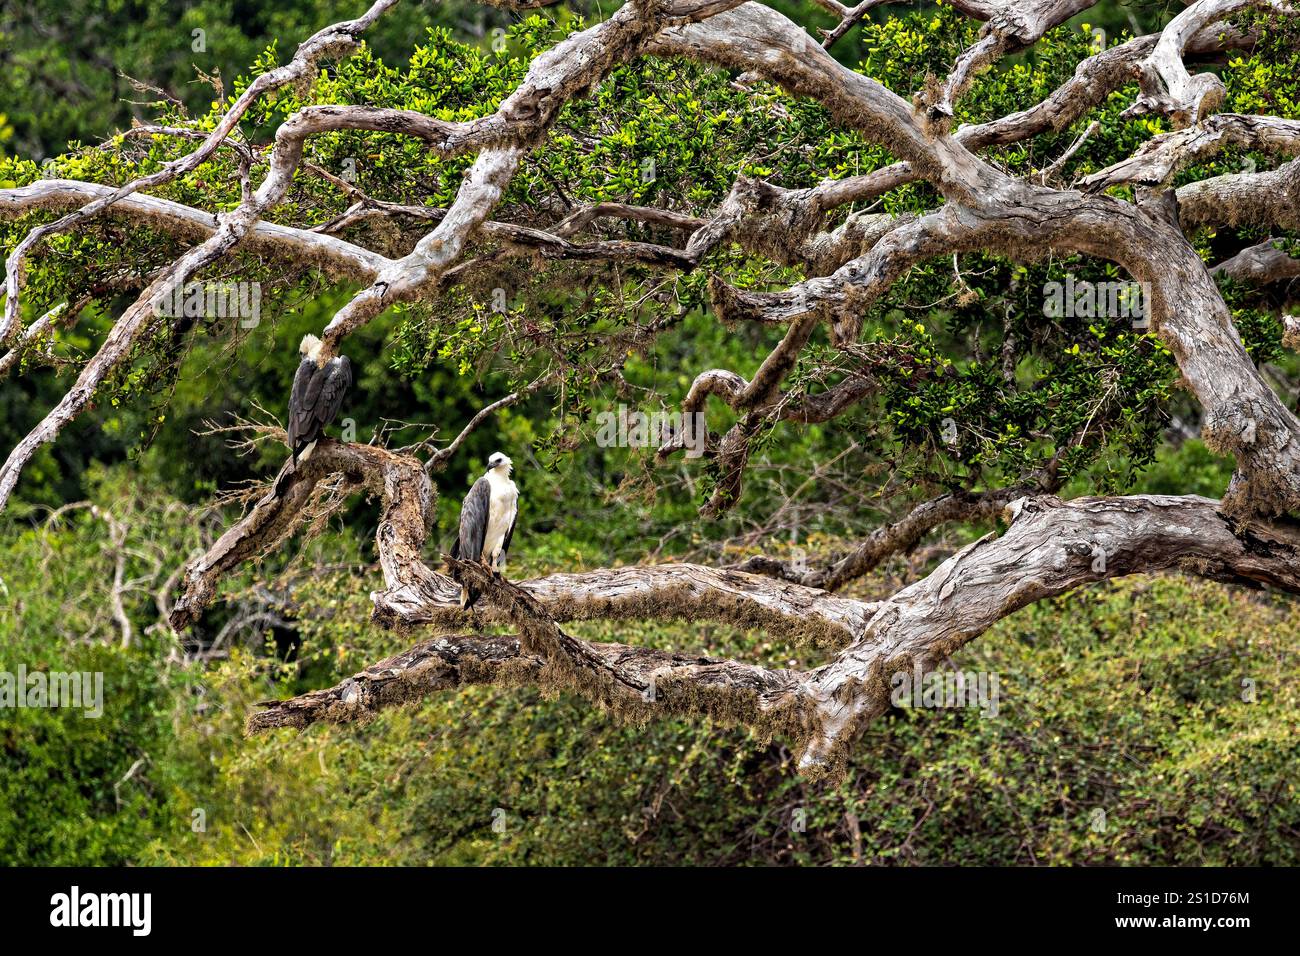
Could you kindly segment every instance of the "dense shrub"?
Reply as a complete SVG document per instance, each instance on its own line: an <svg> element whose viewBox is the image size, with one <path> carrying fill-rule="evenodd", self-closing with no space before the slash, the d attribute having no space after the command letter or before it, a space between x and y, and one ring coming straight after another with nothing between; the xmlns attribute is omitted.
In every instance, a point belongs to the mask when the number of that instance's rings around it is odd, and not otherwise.
<svg viewBox="0 0 1300 956"><path fill-rule="evenodd" d="M157 613L145 591L127 598L139 640L123 650L108 613L106 569L83 557L103 547L106 527L84 510L70 514L58 532L28 530L10 539L4 592L24 613L0 618L1 669L103 670L106 712L96 721L67 710L0 711L0 860L11 863L423 864L428 863L1055 863L1242 864L1299 862L1294 766L1300 754L1300 615L1293 603L1179 577L1127 580L1033 606L1006 620L955 658L955 668L999 675L1000 706L994 719L969 711L895 709L861 740L847 781L811 787L794 774L789 752L735 729L679 721L623 726L572 697L546 701L534 690L473 688L382 716L370 726L242 738L242 719L257 700L327 684L396 648L402 639L368 625L367 585L353 575L303 574L296 581L301 652L291 664L253 638L206 665L184 663L172 638L145 632ZM130 545L185 538L181 514L142 492ZM810 652L773 644L762 635L714 629L704 649L778 662ZM698 630L620 627L620 640L687 647L699 641ZM343 548L333 539L308 552L308 567ZM58 631L90 626L83 642ZM102 493L129 501L111 481Z"/></svg>

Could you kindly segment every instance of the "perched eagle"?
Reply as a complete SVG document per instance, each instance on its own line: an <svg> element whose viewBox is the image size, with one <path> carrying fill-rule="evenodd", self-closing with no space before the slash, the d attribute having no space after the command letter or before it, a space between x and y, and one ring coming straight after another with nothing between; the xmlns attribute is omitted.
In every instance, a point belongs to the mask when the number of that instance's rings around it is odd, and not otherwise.
<svg viewBox="0 0 1300 956"><path fill-rule="evenodd" d="M498 451L489 458L487 472L475 482L462 505L459 524L459 535L451 550L452 558L482 562L499 576L514 532L517 512L518 490L511 478L512 460ZM470 608L479 595L462 586L461 602L463 608Z"/></svg>
<svg viewBox="0 0 1300 956"><path fill-rule="evenodd" d="M295 464L310 453L311 448L337 414L352 383L351 365L347 356L339 356L324 362L322 354L322 342L316 336L309 334L304 336L300 345L300 353L303 357L294 379L289 405L288 438Z"/></svg>

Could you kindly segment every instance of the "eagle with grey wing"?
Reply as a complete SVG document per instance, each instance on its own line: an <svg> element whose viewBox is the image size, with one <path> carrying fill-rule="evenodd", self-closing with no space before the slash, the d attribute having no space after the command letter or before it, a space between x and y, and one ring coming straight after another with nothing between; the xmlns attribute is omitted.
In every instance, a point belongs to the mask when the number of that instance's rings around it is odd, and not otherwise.
<svg viewBox="0 0 1300 956"><path fill-rule="evenodd" d="M489 458L487 472L475 482L462 504L458 536L451 549L451 556L456 559L481 562L499 575L512 540L517 520L518 490L509 476L513 464L507 456L497 452ZM479 595L471 589L462 585L462 607L471 607Z"/></svg>
<svg viewBox="0 0 1300 956"><path fill-rule="evenodd" d="M288 440L295 465L305 454L310 454L310 448L336 416L352 383L351 363L346 356L338 356L322 362L322 342L313 335L306 335L302 341L300 351L303 357L295 376L289 403Z"/></svg>

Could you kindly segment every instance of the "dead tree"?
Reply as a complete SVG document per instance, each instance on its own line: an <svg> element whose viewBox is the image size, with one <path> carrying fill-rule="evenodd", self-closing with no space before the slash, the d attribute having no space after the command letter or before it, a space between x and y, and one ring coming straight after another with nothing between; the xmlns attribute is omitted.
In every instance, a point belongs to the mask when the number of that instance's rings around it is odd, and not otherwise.
<svg viewBox="0 0 1300 956"><path fill-rule="evenodd" d="M1274 248L1208 266L1186 238L1195 227L1249 222L1281 235L1300 224L1300 120L1222 113L1223 81L1210 72L1189 73L1186 58L1250 42L1227 18L1255 9L1290 18L1294 10L1271 0L1196 0L1159 32L1107 48L1082 61L1072 79L1034 107L953 131L953 110L979 73L1092 5L1088 0L952 2L962 13L987 24L949 73L909 100L837 62L826 50L873 6L825 5L842 16L841 27L819 40L764 4L734 0L634 0L535 59L520 86L487 116L457 123L406 110L350 105L305 107L278 126L261 183L247 181L240 206L218 215L146 194L207 162L221 147L245 148L233 134L256 99L312 74L321 58L344 56L396 0L379 0L358 19L330 26L302 44L290 62L257 78L191 154L120 189L71 180L43 180L0 192L0 216L62 211L11 251L0 343L18 349L37 327L21 328L22 262L44 239L98 217L140 223L190 245L144 287L64 397L0 466L0 507L39 445L54 440L123 361L166 291L239 250L269 259L299 259L364 286L320 332L327 351L393 306L444 294L473 239L489 237L508 253L631 262L672 273L689 271L725 246L804 268L807 279L781 291L754 292L711 277L712 311L724 323L763 323L785 330L778 347L752 372L700 368L681 410L701 413L712 395L735 411L739 420L726 434L708 436L708 455L723 477L703 513L717 513L737 502L755 434L777 422L826 422L854 406L872 388L868 378L850 376L812 400L782 390L814 332L846 352L858 343L871 308L918 262L980 251L1026 261L1051 253L1084 255L1114 263L1151 290L1151 326L1177 362L1182 384L1201 408L1205 443L1236 460L1235 476L1221 502L1195 496L1054 497L1061 484L1045 473L1010 487L928 499L828 566L800 571L768 558L730 569L684 564L641 565L502 583L467 563L449 567L485 593L473 618L458 608L456 583L422 557L436 493L427 460L373 446L327 441L187 569L171 623L184 628L216 597L223 575L278 546L298 529L303 505L327 477L383 501L376 542L385 588L372 594L375 621L402 632L431 629L437 634L331 688L271 705L248 719L251 730L363 719L378 709L466 683L549 683L627 716L708 715L776 734L801 746L801 769L813 775L836 771L867 724L888 709L891 672L933 667L1018 607L1108 578L1173 570L1300 594L1300 424L1249 358L1210 267L1260 282L1297 274L1296 261ZM685 58L762 79L823 106L836 123L889 150L894 164L797 191L743 176L710 214L612 204L557 216L550 230L492 219L504 191L529 152L544 147L563 107L640 58ZM450 208L422 214L435 225L404 255L390 256L325 232L266 222L301 168L305 140L339 130L379 130L419 139L439 156L474 156ZM1066 128L1136 78L1139 89L1127 115L1164 117L1172 127L1131 156L1066 189L1010 174L980 152ZM804 672L576 639L561 629L565 621L713 620L811 641L828 652L827 662ZM928 575L877 603L832 593L945 523L1000 516L1007 526L955 552ZM915 181L928 184L941 200L924 216L854 213L827 229L830 216ZM1211 177L1173 188L1175 175L1231 145L1276 156L1276 168ZM598 218L656 223L684 237L678 246L579 238ZM385 203L359 201L350 217L400 215ZM506 625L511 637L475 633L486 625ZM660 448L662 458L681 450L681 439ZM1106 192L1130 186L1133 201Z"/></svg>

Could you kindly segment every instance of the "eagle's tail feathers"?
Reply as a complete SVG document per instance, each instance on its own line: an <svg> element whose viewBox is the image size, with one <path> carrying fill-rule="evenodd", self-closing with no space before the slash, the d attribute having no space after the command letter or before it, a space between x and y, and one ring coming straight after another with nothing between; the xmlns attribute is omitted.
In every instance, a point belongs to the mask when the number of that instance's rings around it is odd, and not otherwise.
<svg viewBox="0 0 1300 956"><path fill-rule="evenodd" d="M462 610L471 610L481 594L479 591L467 585L462 585L461 592L461 606Z"/></svg>
<svg viewBox="0 0 1300 956"><path fill-rule="evenodd" d="M273 492L276 497L282 494L284 482L296 471L297 463L296 456L291 456L291 460L278 476L274 485Z"/></svg>

